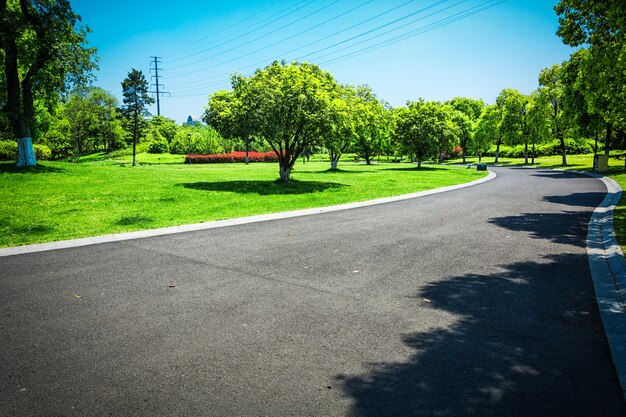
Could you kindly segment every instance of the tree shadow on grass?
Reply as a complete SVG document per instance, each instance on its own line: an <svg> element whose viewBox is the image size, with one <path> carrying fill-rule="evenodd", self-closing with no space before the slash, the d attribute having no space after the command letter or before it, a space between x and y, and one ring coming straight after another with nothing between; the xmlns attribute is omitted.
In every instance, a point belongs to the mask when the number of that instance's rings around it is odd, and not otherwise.
<svg viewBox="0 0 626 417"><path fill-rule="evenodd" d="M438 171L446 169L447 167L442 165L442 166L433 167L431 166L423 166L419 169L416 164L411 166L383 168L382 170L387 171L404 171L421 172L425 172Z"/></svg>
<svg viewBox="0 0 626 417"><path fill-rule="evenodd" d="M308 194L325 191L329 189L335 189L345 187L348 185L331 182L305 181L290 180L287 184L279 181L244 181L238 180L236 181L210 182L185 183L181 185L186 188L202 191L227 192L246 194L271 195L285 195Z"/></svg>
<svg viewBox="0 0 626 417"><path fill-rule="evenodd" d="M364 364L370 369L362 374L336 376L344 392L353 402L350 416L626 416L626 408L609 354L597 309L585 254L562 254L531 261L503 265L501 272L493 274L466 274L427 284L414 297L423 309L433 309L453 315L456 321L450 325L433 327L429 330L403 335L402 339L411 352L408 361Z"/></svg>
<svg viewBox="0 0 626 417"><path fill-rule="evenodd" d="M17 174L33 174L56 173L60 173L67 172L63 168L53 167L39 164L33 167L17 167L15 162L10 162L0 162L0 174L4 173Z"/></svg>

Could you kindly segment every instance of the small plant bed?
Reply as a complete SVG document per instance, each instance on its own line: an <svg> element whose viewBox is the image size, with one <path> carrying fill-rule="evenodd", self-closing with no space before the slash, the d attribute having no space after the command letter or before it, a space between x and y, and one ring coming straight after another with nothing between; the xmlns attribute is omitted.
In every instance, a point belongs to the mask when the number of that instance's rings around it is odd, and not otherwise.
<svg viewBox="0 0 626 417"><path fill-rule="evenodd" d="M185 156L185 163L239 163L246 162L246 152L231 152L233 153L211 154L193 154ZM277 154L272 151L270 152L252 152L248 152L248 162L278 162Z"/></svg>
<svg viewBox="0 0 626 417"><path fill-rule="evenodd" d="M46 162L27 170L17 170L12 162L0 163L0 246L5 247L132 231L306 208L332 205L404 194L472 181L483 177L485 173L456 167L432 166L419 170L409 164L382 164L340 163L338 172L328 171L330 164L315 162L296 164L291 183L275 183L279 173L277 164L193 164L139 165L135 167L104 162L84 163Z"/></svg>

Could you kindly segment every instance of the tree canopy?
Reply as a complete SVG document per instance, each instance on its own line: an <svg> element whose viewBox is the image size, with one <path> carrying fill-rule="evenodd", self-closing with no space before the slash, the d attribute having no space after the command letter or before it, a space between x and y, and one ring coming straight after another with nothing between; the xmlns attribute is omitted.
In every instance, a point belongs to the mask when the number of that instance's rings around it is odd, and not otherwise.
<svg viewBox="0 0 626 417"><path fill-rule="evenodd" d="M60 93L67 91L73 85L83 84L90 80L91 72L96 68L95 49L87 47L86 35L89 29L80 25L80 17L74 13L68 0L0 0L0 48L3 52L4 64L1 74L2 80L0 92L4 103L2 109L18 141L18 166L30 166L36 164L32 146L31 133L35 110L35 100L38 99L49 104L56 103Z"/></svg>

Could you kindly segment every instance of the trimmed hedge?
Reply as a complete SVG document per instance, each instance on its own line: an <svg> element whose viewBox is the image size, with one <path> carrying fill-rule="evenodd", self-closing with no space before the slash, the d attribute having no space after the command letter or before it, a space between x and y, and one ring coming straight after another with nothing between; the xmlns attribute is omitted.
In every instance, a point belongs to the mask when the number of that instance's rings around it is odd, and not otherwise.
<svg viewBox="0 0 626 417"><path fill-rule="evenodd" d="M234 152L226 154L193 154L185 156L185 163L226 163L245 162L245 152ZM250 151L248 155L249 162L277 162L278 160L277 156L273 151L263 153Z"/></svg>

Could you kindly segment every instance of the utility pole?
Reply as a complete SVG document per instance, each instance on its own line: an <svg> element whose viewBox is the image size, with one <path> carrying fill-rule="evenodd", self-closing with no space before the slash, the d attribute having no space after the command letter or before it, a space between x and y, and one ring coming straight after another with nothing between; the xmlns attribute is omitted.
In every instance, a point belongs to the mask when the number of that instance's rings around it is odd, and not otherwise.
<svg viewBox="0 0 626 417"><path fill-rule="evenodd" d="M155 83L152 84L151 87L155 87L155 91L150 91L148 92L156 95L157 111L157 115L160 116L160 95L165 94L172 95L168 92L162 91L159 90L165 86L159 83L159 64L162 63L161 58L156 56L151 56L150 67L150 74L154 70L155 75L150 76L155 79Z"/></svg>

